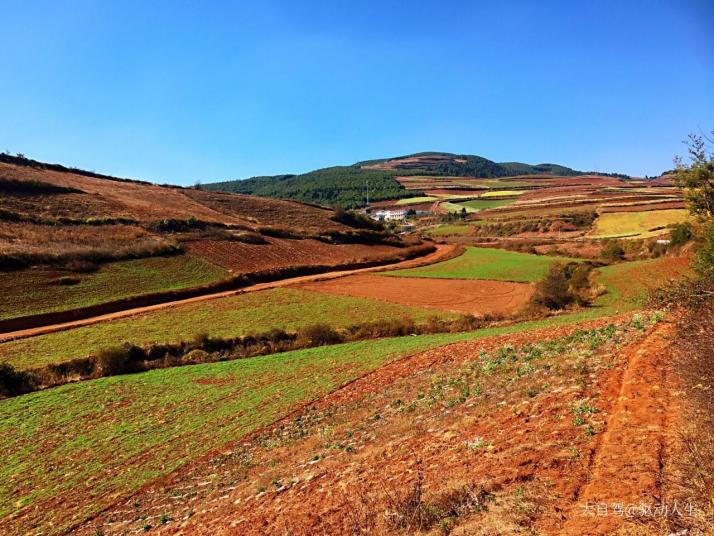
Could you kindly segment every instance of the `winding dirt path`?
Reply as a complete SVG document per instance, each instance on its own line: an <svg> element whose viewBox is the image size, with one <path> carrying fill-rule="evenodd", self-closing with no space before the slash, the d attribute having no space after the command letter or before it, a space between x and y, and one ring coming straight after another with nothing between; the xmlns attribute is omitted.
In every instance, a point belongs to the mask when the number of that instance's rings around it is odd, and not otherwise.
<svg viewBox="0 0 714 536"><path fill-rule="evenodd" d="M321 281L339 278L357 274L418 267L443 261L455 256L458 252L460 246L451 244L436 244L436 251L425 256L390 264L351 270L339 270L318 274L288 278L276 281L258 284L239 289L214 293L142 307L138 307L78 320L4 333L0 333L0 343L79 327L137 315L144 313L192 303L222 298L239 294L289 286L295 284Z"/></svg>
<svg viewBox="0 0 714 536"><path fill-rule="evenodd" d="M577 500L571 509L561 534L574 535L598 535L613 534L639 518L650 522L662 500L661 478L670 406L666 359L676 328L673 323L666 322L658 325L641 343L630 350L627 368L623 373L618 396L610 412L605 432L593 456L589 481L580 489Z"/></svg>

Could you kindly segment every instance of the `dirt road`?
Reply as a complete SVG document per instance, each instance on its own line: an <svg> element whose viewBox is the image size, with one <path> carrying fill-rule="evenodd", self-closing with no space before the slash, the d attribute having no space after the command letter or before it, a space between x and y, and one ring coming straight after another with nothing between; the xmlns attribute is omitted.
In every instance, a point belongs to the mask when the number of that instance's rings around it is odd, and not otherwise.
<svg viewBox="0 0 714 536"><path fill-rule="evenodd" d="M253 292L303 283L320 281L339 278L351 275L407 268L412 268L435 263L451 258L458 253L459 246L451 244L437 244L435 252L425 256L391 264L359 269L335 271L312 275L289 278L276 281L258 284L239 289L208 294L180 300L166 302L149 306L139 307L78 320L4 333L0 333L0 343L74 328L136 315L186 304L222 298L249 292Z"/></svg>

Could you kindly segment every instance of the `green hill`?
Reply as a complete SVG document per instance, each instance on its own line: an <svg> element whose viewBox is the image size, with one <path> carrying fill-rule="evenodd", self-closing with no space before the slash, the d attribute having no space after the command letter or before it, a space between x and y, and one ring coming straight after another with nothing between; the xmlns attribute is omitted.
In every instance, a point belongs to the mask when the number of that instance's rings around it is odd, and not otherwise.
<svg viewBox="0 0 714 536"><path fill-rule="evenodd" d="M351 166L339 166L321 169L298 175L259 176L243 180L233 180L202 185L203 189L224 191L288 199L315 204L348 208L363 206L368 191L371 201L402 198L422 195L420 191L406 189L394 178L398 176L415 175L448 176L493 178L520 175L548 175L573 176L583 173L573 169L555 164L541 164L533 165L514 162L498 163L479 156L434 152L423 152L399 157L359 162Z"/></svg>

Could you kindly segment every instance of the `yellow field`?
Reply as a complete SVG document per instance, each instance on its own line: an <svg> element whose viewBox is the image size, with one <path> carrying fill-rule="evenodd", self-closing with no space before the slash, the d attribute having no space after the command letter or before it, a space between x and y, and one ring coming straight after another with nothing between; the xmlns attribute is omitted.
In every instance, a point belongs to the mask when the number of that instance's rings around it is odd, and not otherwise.
<svg viewBox="0 0 714 536"><path fill-rule="evenodd" d="M498 190L494 191L490 191L483 194L479 197L486 198L495 197L512 196L516 196L524 194L527 190Z"/></svg>
<svg viewBox="0 0 714 536"><path fill-rule="evenodd" d="M630 237L645 237L654 236L664 231L654 229L686 221L689 213L684 209L669 209L667 210L632 212L623 212L607 213L600 215L596 221L592 236L603 238Z"/></svg>

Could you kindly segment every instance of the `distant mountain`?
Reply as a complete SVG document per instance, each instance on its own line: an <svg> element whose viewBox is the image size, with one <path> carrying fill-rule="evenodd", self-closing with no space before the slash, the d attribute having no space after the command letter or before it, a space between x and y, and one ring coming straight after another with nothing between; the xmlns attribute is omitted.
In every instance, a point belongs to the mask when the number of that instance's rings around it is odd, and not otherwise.
<svg viewBox="0 0 714 536"><path fill-rule="evenodd" d="M203 185L205 189L233 192L294 200L322 205L352 208L364 205L367 192L371 201L418 196L421 192L405 189L394 177L409 175L447 176L490 178L523 175L543 175L576 176L584 173L561 165L547 163L534 165L515 162L498 163L476 155L461 155L439 152L424 152L404 156L359 162L350 166L342 166L326 168L299 175L283 175L258 177L220 182Z"/></svg>
<svg viewBox="0 0 714 536"><path fill-rule="evenodd" d="M365 168L397 171L403 174L418 174L488 178L512 176L517 175L547 175L574 176L582 173L567 167L554 164L541 164L533 165L514 162L498 163L482 157L473 155L459 155L450 153L430 152L409 155L386 159L361 162L355 165Z"/></svg>

